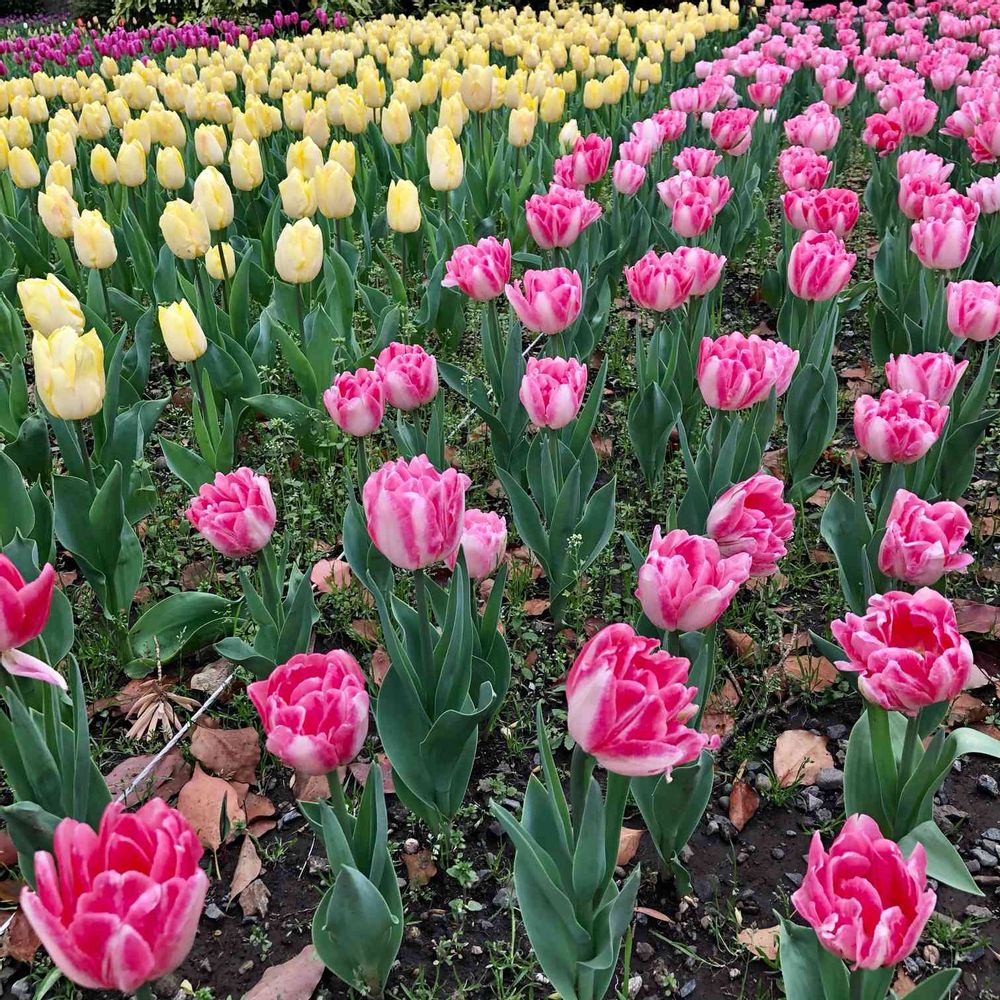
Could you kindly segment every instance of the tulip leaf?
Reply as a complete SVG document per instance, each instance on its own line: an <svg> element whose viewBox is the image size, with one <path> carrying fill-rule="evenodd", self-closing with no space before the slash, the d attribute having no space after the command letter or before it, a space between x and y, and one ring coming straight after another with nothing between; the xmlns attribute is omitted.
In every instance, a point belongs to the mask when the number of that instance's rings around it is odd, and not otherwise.
<svg viewBox="0 0 1000 1000"><path fill-rule="evenodd" d="M929 877L964 892L979 896L984 895L975 882L956 848L951 843L933 820L928 820L916 826L898 841L904 856L909 857L916 845L920 844L925 848L927 863L927 873Z"/></svg>

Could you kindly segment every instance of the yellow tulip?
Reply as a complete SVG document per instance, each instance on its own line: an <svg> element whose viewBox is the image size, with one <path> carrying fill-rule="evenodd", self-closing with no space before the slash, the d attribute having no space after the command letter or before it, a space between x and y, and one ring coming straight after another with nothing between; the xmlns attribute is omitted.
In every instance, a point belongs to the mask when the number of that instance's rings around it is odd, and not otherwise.
<svg viewBox="0 0 1000 1000"><path fill-rule="evenodd" d="M258 141L255 139L249 142L237 138L233 143L229 155L230 171L234 187L242 191L250 191L259 186L263 180L263 165Z"/></svg>
<svg viewBox="0 0 1000 1000"><path fill-rule="evenodd" d="M60 185L53 185L38 195L38 212L46 229L51 236L62 239L72 238L74 224L79 215L78 205L68 190Z"/></svg>
<svg viewBox="0 0 1000 1000"><path fill-rule="evenodd" d="M16 115L6 121L6 136L11 147L29 149L33 144L33 135L30 122L23 115Z"/></svg>
<svg viewBox="0 0 1000 1000"><path fill-rule="evenodd" d="M73 229L74 245L78 259L84 266L95 269L106 269L116 262L118 254L111 228L98 210L85 210L75 221Z"/></svg>
<svg viewBox="0 0 1000 1000"><path fill-rule="evenodd" d="M158 320L163 339L169 353L176 363L190 363L200 358L207 350L207 339L190 304L185 300L158 307Z"/></svg>
<svg viewBox="0 0 1000 1000"><path fill-rule="evenodd" d="M427 136L426 147L430 184L435 191L450 191L455 189L461 184L464 174L464 161L460 145L456 142L448 126L438 126Z"/></svg>
<svg viewBox="0 0 1000 1000"><path fill-rule="evenodd" d="M361 134L367 127L370 113L361 96L357 91L350 90L342 95L342 106L344 125L348 132L352 134Z"/></svg>
<svg viewBox="0 0 1000 1000"><path fill-rule="evenodd" d="M179 150L171 145L158 149L156 163L156 173L159 184L166 190L177 190L184 185L186 177L184 160Z"/></svg>
<svg viewBox="0 0 1000 1000"><path fill-rule="evenodd" d="M312 138L307 136L303 139L290 145L286 154L286 173L291 174L293 170L298 170L307 178L312 178L319 167L324 161L323 151Z"/></svg>
<svg viewBox="0 0 1000 1000"><path fill-rule="evenodd" d="M47 190L53 186L60 186L71 192L73 191L73 181L71 168L61 161L53 161L47 169L44 181L44 185Z"/></svg>
<svg viewBox="0 0 1000 1000"><path fill-rule="evenodd" d="M417 189L413 182L408 180L390 181L387 200L387 221L390 228L398 233L412 233L419 229L421 222L421 217L418 193Z"/></svg>
<svg viewBox="0 0 1000 1000"><path fill-rule="evenodd" d="M80 420L95 415L103 406L105 390L104 354L101 340L94 329L83 335L71 326L56 328L49 337L35 332L32 345L36 389L49 413L61 420Z"/></svg>
<svg viewBox="0 0 1000 1000"><path fill-rule="evenodd" d="M332 143L329 152L328 160L339 162L352 178L356 175L356 150L353 142L346 140L337 140Z"/></svg>
<svg viewBox="0 0 1000 1000"><path fill-rule="evenodd" d="M61 162L70 167L75 167L77 163L77 154L74 136L66 131L50 129L46 136L46 144L47 156L50 164L54 162Z"/></svg>
<svg viewBox="0 0 1000 1000"><path fill-rule="evenodd" d="M489 66L479 65L471 65L466 67L462 75L461 86L461 94L463 102L470 111L481 112L488 110L492 102L494 78L493 71Z"/></svg>
<svg viewBox="0 0 1000 1000"><path fill-rule="evenodd" d="M511 146L518 148L523 148L529 144L533 136L537 118L535 112L528 108L516 108L510 112L508 128L508 140Z"/></svg>
<svg viewBox="0 0 1000 1000"><path fill-rule="evenodd" d="M116 160L105 146L98 144L91 150L90 165L91 172L96 182L102 185L110 185L118 182L118 172Z"/></svg>
<svg viewBox="0 0 1000 1000"><path fill-rule="evenodd" d="M35 332L47 336L60 327L70 327L80 333L84 328L84 317L78 299L55 275L50 273L44 279L38 278L25 279L17 283L17 293L27 322Z"/></svg>
<svg viewBox="0 0 1000 1000"><path fill-rule="evenodd" d="M565 91L558 87L546 87L540 105L540 116L543 121L549 124L555 123L561 119L565 109Z"/></svg>
<svg viewBox="0 0 1000 1000"><path fill-rule="evenodd" d="M581 133L578 127L576 119L574 118L568 120L561 128L558 135L558 140L560 148L564 153L573 148Z"/></svg>
<svg viewBox="0 0 1000 1000"><path fill-rule="evenodd" d="M180 199L174 199L166 205L160 219L160 229L165 241L174 255L181 259L191 260L205 255L210 245L211 236L208 221L204 211L200 206Z"/></svg>
<svg viewBox="0 0 1000 1000"><path fill-rule="evenodd" d="M278 185L281 199L283 212L292 219L299 219L308 218L315 214L317 207L317 197L313 181L306 177L300 169L294 168Z"/></svg>
<svg viewBox="0 0 1000 1000"><path fill-rule="evenodd" d="M108 110L101 102L91 101L83 106L79 117L80 136L89 141L104 139L111 127L111 120Z"/></svg>
<svg viewBox="0 0 1000 1000"><path fill-rule="evenodd" d="M13 183L20 189L31 189L39 185L41 180L40 171L31 150L15 146L9 150L8 166Z"/></svg>
<svg viewBox="0 0 1000 1000"><path fill-rule="evenodd" d="M215 230L226 228L232 222L234 215L234 206L232 193L223 175L214 166L205 168L194 181L193 203L202 209L208 222L209 228Z"/></svg>
<svg viewBox="0 0 1000 1000"><path fill-rule="evenodd" d="M2 129L0 129L0 170L6 170L9 162L9 144Z"/></svg>
<svg viewBox="0 0 1000 1000"><path fill-rule="evenodd" d="M583 98L585 108L589 110L595 110L600 108L604 102L604 94L602 82L596 79L587 80L584 86Z"/></svg>
<svg viewBox="0 0 1000 1000"><path fill-rule="evenodd" d="M208 273L215 281L230 280L234 277L236 268L235 254L229 242L222 242L211 247L205 257L205 265ZM223 262L225 266L223 270Z"/></svg>
<svg viewBox="0 0 1000 1000"><path fill-rule="evenodd" d="M386 109L382 113L381 127L384 138L390 145L400 145L408 141L412 133L412 128L408 110L405 104L393 97Z"/></svg>
<svg viewBox="0 0 1000 1000"><path fill-rule="evenodd" d="M455 94L442 100L438 110L438 125L449 129L456 140L461 136L466 117L466 108L460 94Z"/></svg>
<svg viewBox="0 0 1000 1000"><path fill-rule="evenodd" d="M306 219L301 219L293 224L286 224L278 238L275 249L275 267L282 280L295 284L307 283L313 280L320 271L323 261L323 238L321 229Z"/></svg>
<svg viewBox="0 0 1000 1000"><path fill-rule="evenodd" d="M137 140L133 140L120 146L116 162L119 180L126 187L138 187L145 181L147 172L146 155L143 145Z"/></svg>
<svg viewBox="0 0 1000 1000"><path fill-rule="evenodd" d="M200 165L204 167L211 166L215 167L224 163L227 146L227 140L225 132L219 125L204 124L196 127L194 135L196 155Z"/></svg>
<svg viewBox="0 0 1000 1000"><path fill-rule="evenodd" d="M350 217L354 212L356 201L351 175L338 160L330 160L319 168L313 181L318 208L326 218L341 219Z"/></svg>

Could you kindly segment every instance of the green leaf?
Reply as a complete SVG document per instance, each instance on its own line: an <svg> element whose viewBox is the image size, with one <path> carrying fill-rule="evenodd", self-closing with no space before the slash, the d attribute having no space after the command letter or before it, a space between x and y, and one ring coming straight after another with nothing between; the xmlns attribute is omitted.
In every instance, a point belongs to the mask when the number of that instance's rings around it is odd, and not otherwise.
<svg viewBox="0 0 1000 1000"><path fill-rule="evenodd" d="M973 895L982 896L983 892L978 887L957 850L938 827L932 819L918 825L899 841L899 846L905 856L909 856L916 845L921 844L926 851L928 876L955 888Z"/></svg>

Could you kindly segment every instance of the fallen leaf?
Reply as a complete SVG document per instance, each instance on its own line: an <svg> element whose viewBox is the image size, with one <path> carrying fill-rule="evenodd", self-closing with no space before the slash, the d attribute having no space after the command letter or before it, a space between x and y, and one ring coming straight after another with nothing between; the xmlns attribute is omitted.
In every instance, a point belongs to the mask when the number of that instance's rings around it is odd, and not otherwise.
<svg viewBox="0 0 1000 1000"><path fill-rule="evenodd" d="M756 335L764 339L775 336L775 330L771 328L766 321L762 320L750 332L751 335Z"/></svg>
<svg viewBox="0 0 1000 1000"><path fill-rule="evenodd" d="M759 650L756 642L748 634L729 628L725 628L724 633L737 657L739 662L754 661L759 655Z"/></svg>
<svg viewBox="0 0 1000 1000"><path fill-rule="evenodd" d="M22 963L29 964L40 946L40 942L23 911L19 909L15 912L0 942L0 958L10 958Z"/></svg>
<svg viewBox="0 0 1000 1000"><path fill-rule="evenodd" d="M759 797L752 787L744 781L740 780L734 782L730 796L729 813L729 819L737 831L742 831L759 807Z"/></svg>
<svg viewBox="0 0 1000 1000"><path fill-rule="evenodd" d="M596 454L599 460L608 459L612 457L613 453L613 445L611 437L600 437L595 433L591 433L591 440Z"/></svg>
<svg viewBox="0 0 1000 1000"><path fill-rule="evenodd" d="M410 885L422 886L427 884L437 875L438 871L434 863L431 851L427 848L423 848L412 854L403 852L403 861L407 871L408 880Z"/></svg>
<svg viewBox="0 0 1000 1000"><path fill-rule="evenodd" d="M378 628L375 622L368 620L359 619L351 621L351 629L365 642L375 644L378 640Z"/></svg>
<svg viewBox="0 0 1000 1000"><path fill-rule="evenodd" d="M966 690L975 690L992 684L990 677L982 670L978 664L974 663L970 671L965 687Z"/></svg>
<svg viewBox="0 0 1000 1000"><path fill-rule="evenodd" d="M323 775L315 776L306 775L300 772L296 772L292 785L293 794L297 800L308 802L317 802L329 797L330 793L327 777Z"/></svg>
<svg viewBox="0 0 1000 1000"><path fill-rule="evenodd" d="M11 867L17 863L17 852L12 840L6 830L0 830L0 865Z"/></svg>
<svg viewBox="0 0 1000 1000"><path fill-rule="evenodd" d="M780 668L784 676L795 679L806 691L815 692L823 690L834 684L839 678L839 672L827 657L809 655L798 653L792 653L783 660Z"/></svg>
<svg viewBox="0 0 1000 1000"><path fill-rule="evenodd" d="M917 985L906 973L901 967L892 985L892 991L895 996L901 1000L915 990Z"/></svg>
<svg viewBox="0 0 1000 1000"><path fill-rule="evenodd" d="M826 739L822 736L813 734L805 730L787 730L779 735L776 741L773 760L774 773L783 787L789 787L797 781L803 786L813 786L820 770L834 767L834 761L826 747Z"/></svg>
<svg viewBox="0 0 1000 1000"><path fill-rule="evenodd" d="M322 977L325 967L316 954L313 946L309 943L293 958L279 965L269 967L255 986L243 996L242 1000L310 1000Z"/></svg>
<svg viewBox="0 0 1000 1000"><path fill-rule="evenodd" d="M231 674L233 668L231 662L223 658L208 664L189 679L188 686L193 690L204 693L211 693L217 690L227 679Z"/></svg>
<svg viewBox="0 0 1000 1000"><path fill-rule="evenodd" d="M811 562L816 565L821 565L836 564L836 558L833 553L828 550L820 548L808 549L808 555Z"/></svg>
<svg viewBox="0 0 1000 1000"><path fill-rule="evenodd" d="M709 696L703 716L701 725L702 731L709 735L715 735L721 738L728 736L735 726L735 718L732 711L738 706L740 698L739 693L732 681L727 679L720 691L714 692Z"/></svg>
<svg viewBox="0 0 1000 1000"><path fill-rule="evenodd" d="M391 662L388 654L384 647L378 646L372 654L372 659L371 663L373 680L377 687L381 686L391 666Z"/></svg>
<svg viewBox="0 0 1000 1000"><path fill-rule="evenodd" d="M615 865L622 866L629 864L634 858L645 830L641 829L628 828L623 826L620 831L619 846Z"/></svg>
<svg viewBox="0 0 1000 1000"><path fill-rule="evenodd" d="M244 814L238 800L238 793L229 782L205 773L200 766L196 764L192 777L181 790L178 797L177 808L192 826L203 846L215 852L221 845L220 819L224 801L231 828L244 821Z"/></svg>
<svg viewBox="0 0 1000 1000"><path fill-rule="evenodd" d="M261 874L262 864L252 839L247 836L243 840L231 882L229 898L230 902L238 896Z"/></svg>
<svg viewBox="0 0 1000 1000"><path fill-rule="evenodd" d="M245 917L257 916L262 917L266 916L269 903L270 893L266 886L260 878L250 884L239 896L239 903Z"/></svg>
<svg viewBox="0 0 1000 1000"><path fill-rule="evenodd" d="M831 496L831 491L821 488L815 491L812 495L807 498L806 502L814 506L822 508L826 506Z"/></svg>
<svg viewBox="0 0 1000 1000"><path fill-rule="evenodd" d="M186 591L196 590L204 582L208 580L212 572L212 562L208 560L198 560L185 565L180 572L180 580L182 589Z"/></svg>
<svg viewBox="0 0 1000 1000"><path fill-rule="evenodd" d="M152 770L129 795L125 805L130 806L137 805L149 797L156 796L168 801L181 790L191 777L191 765L185 761L180 751L175 749L163 756ZM120 796L147 766L156 759L156 755L148 754L129 758L119 764L104 777L113 798Z"/></svg>
<svg viewBox="0 0 1000 1000"><path fill-rule="evenodd" d="M653 908L642 906L636 906L634 912L642 914L651 919L670 924L675 924L674 920L661 911Z"/></svg>
<svg viewBox="0 0 1000 1000"><path fill-rule="evenodd" d="M523 602L523 609L526 615L533 617L537 617L545 613L550 608L550 601L545 599L530 599Z"/></svg>
<svg viewBox="0 0 1000 1000"><path fill-rule="evenodd" d="M23 879L9 879L0 881L0 902L7 904L17 903L19 899L21 890L26 884Z"/></svg>
<svg viewBox="0 0 1000 1000"><path fill-rule="evenodd" d="M769 928L758 929L754 928L746 928L737 935L737 941L755 956L772 963L777 961L780 925Z"/></svg>
<svg viewBox="0 0 1000 1000"><path fill-rule="evenodd" d="M583 626L584 634L589 638L593 637L598 632L606 626L607 622L603 619L595 617L589 617L584 620Z"/></svg>
<svg viewBox="0 0 1000 1000"><path fill-rule="evenodd" d="M190 744L191 755L206 768L225 780L255 784L257 779L256 770L261 755L257 730L252 727L237 729L220 729L198 724L194 729Z"/></svg>
<svg viewBox="0 0 1000 1000"><path fill-rule="evenodd" d="M787 449L782 448L764 452L761 463L763 468L777 478L784 479L787 468Z"/></svg>
<svg viewBox="0 0 1000 1000"><path fill-rule="evenodd" d="M248 824L260 819L273 816L276 810L273 802L266 796L249 791L243 804Z"/></svg>
<svg viewBox="0 0 1000 1000"><path fill-rule="evenodd" d="M1000 624L1000 607L963 600L955 600L953 604L955 608L958 627L962 633L991 633L997 631Z"/></svg>
<svg viewBox="0 0 1000 1000"><path fill-rule="evenodd" d="M946 722L947 725L952 726L983 722L987 716L989 711L988 707L982 700L967 692L962 692L952 702Z"/></svg>

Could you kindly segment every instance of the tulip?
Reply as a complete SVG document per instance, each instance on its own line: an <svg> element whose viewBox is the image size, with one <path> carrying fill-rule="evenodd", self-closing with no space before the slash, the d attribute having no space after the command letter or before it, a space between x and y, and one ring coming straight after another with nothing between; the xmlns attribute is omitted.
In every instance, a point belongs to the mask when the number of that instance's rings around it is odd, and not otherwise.
<svg viewBox="0 0 1000 1000"><path fill-rule="evenodd" d="M351 175L337 160L330 160L318 168L312 183L315 189L317 207L325 217L337 220L351 217L354 212L356 201Z"/></svg>
<svg viewBox="0 0 1000 1000"><path fill-rule="evenodd" d="M314 181L306 177L299 168L294 168L278 185L283 212L292 219L307 219L312 217L317 209L317 197Z"/></svg>
<svg viewBox="0 0 1000 1000"><path fill-rule="evenodd" d="M595 183L603 177L609 167L612 148L612 141L611 137L603 138L595 133L584 137L578 137L573 147L573 177L577 185L586 185Z"/></svg>
<svg viewBox="0 0 1000 1000"><path fill-rule="evenodd" d="M55 275L50 273L44 279L34 278L20 280L17 285L17 293L28 325L37 333L47 336L60 327L69 327L81 334L84 328L84 317L78 300Z"/></svg>
<svg viewBox="0 0 1000 1000"><path fill-rule="evenodd" d="M663 536L658 524L654 529L646 560L640 569L635 593L648 619L658 628L670 631L692 631L707 628L723 614L740 586L749 578L753 559L747 552L739 552L724 558L715 540L676 529Z"/></svg>
<svg viewBox="0 0 1000 1000"><path fill-rule="evenodd" d="M897 591L870 597L864 617L849 613L831 624L831 631L848 658L835 664L839 670L858 674L858 686L864 697L880 707L914 717L922 708L955 698L966 685L974 662L971 647L959 630L954 608L947 598L925 586L913 594Z"/></svg>
<svg viewBox="0 0 1000 1000"><path fill-rule="evenodd" d="M897 198L897 204L901 212L909 219L915 221L923 218L925 201L928 197L949 192L951 188L947 181L942 181L932 177L914 173L906 173L899 179L899 192Z"/></svg>
<svg viewBox="0 0 1000 1000"><path fill-rule="evenodd" d="M165 206L160 219L160 229L166 243L174 255L180 259L193 260L206 254L212 241L207 218L204 211L199 205L178 198L170 201Z"/></svg>
<svg viewBox="0 0 1000 1000"><path fill-rule="evenodd" d="M91 150L90 165L91 174L97 183L106 186L117 183L118 179L118 170L116 160L105 146L97 145Z"/></svg>
<svg viewBox="0 0 1000 1000"><path fill-rule="evenodd" d="M716 168L722 161L722 156L707 148L689 146L682 149L680 153L673 157L673 165L680 174L686 172L699 177L704 177L713 174Z"/></svg>
<svg viewBox="0 0 1000 1000"><path fill-rule="evenodd" d="M696 759L704 748L718 746L718 737L712 738L686 725L697 713L697 687L687 685L691 663L685 658L672 656L655 639L638 636L629 624L620 623L606 626L583 645L566 679L567 729L575 741L609 771L629 777L643 777L664 774L668 780L672 769Z"/></svg>
<svg viewBox="0 0 1000 1000"><path fill-rule="evenodd" d="M406 412L411 411L429 402L436 396L439 386L436 359L419 345L407 345L394 341L377 356L375 370L383 380L386 398L391 405Z"/></svg>
<svg viewBox="0 0 1000 1000"><path fill-rule="evenodd" d="M294 284L303 284L311 282L318 274L321 269L324 257L324 243L321 229L306 219L301 219L293 224L286 224L282 230L275 247L275 267L282 280Z"/></svg>
<svg viewBox="0 0 1000 1000"><path fill-rule="evenodd" d="M462 182L464 175L464 164L461 147L456 141L450 129L446 126L438 126L427 136L426 151L429 173L429 181L433 190L446 192L456 189Z"/></svg>
<svg viewBox="0 0 1000 1000"><path fill-rule="evenodd" d="M133 140L120 146L116 160L117 173L120 183L129 188L137 187L145 182L147 173L146 152L141 142Z"/></svg>
<svg viewBox="0 0 1000 1000"><path fill-rule="evenodd" d="M465 294L478 301L489 301L499 296L510 279L512 254L510 242L505 239L502 244L494 237L486 237L473 244L468 244L457 247L446 264L446 274L441 283L443 287L456 287Z"/></svg>
<svg viewBox="0 0 1000 1000"><path fill-rule="evenodd" d="M391 145L400 145L408 141L412 133L412 128L408 110L405 104L398 100L393 98L382 112L381 127L384 140Z"/></svg>
<svg viewBox="0 0 1000 1000"><path fill-rule="evenodd" d="M77 163L75 136L67 131L51 128L46 136L46 142L47 158L50 164L54 162L61 162L70 167L75 167Z"/></svg>
<svg viewBox="0 0 1000 1000"><path fill-rule="evenodd" d="M394 565L407 570L418 570L450 558L460 545L464 523L465 493L471 482L468 477L451 468L439 473L423 454L408 461L402 458L387 463L370 475L363 488L362 497L368 535L377 549Z"/></svg>
<svg viewBox="0 0 1000 1000"><path fill-rule="evenodd" d="M353 142L346 140L336 140L330 145L328 160L332 162L338 162L347 172L352 179L356 173L356 150Z"/></svg>
<svg viewBox="0 0 1000 1000"><path fill-rule="evenodd" d="M529 232L538 246L543 249L571 246L583 231L601 216L602 210L598 203L588 199L581 191L553 184L546 195L533 195L525 205L525 213Z"/></svg>
<svg viewBox="0 0 1000 1000"><path fill-rule="evenodd" d="M703 248L696 247L680 246L674 253L674 257L682 261L693 277L690 293L691 297L701 297L712 291L717 285L726 261L726 257L715 254Z"/></svg>
<svg viewBox="0 0 1000 1000"><path fill-rule="evenodd" d="M723 557L743 552L751 556L750 576L765 576L777 572L777 563L787 552L785 544L794 532L794 507L783 500L783 482L760 471L747 480L736 484L725 490L711 508L707 521L707 533L718 545Z"/></svg>
<svg viewBox="0 0 1000 1000"><path fill-rule="evenodd" d="M187 300L182 300L166 306L160 305L158 309L158 319L161 332L167 349L174 361L183 364L192 362L203 356L207 349L207 340L195 314Z"/></svg>
<svg viewBox="0 0 1000 1000"><path fill-rule="evenodd" d="M336 376L331 387L324 392L323 399L326 409L334 423L343 431L351 436L360 437L373 433L381 423L385 407L385 390L383 376L376 371L361 368L354 372L343 372Z"/></svg>
<svg viewBox="0 0 1000 1000"><path fill-rule="evenodd" d="M553 430L561 429L575 419L582 404L587 384L587 367L574 358L541 358L529 357L519 391L519 398L533 424Z"/></svg>
<svg viewBox="0 0 1000 1000"><path fill-rule="evenodd" d="M1000 213L1000 175L989 178L981 178L969 185L965 194L978 205L982 214L986 215Z"/></svg>
<svg viewBox="0 0 1000 1000"><path fill-rule="evenodd" d="M710 130L711 139L721 151L735 157L745 154L750 148L753 137L753 126L758 116L758 111L746 108L735 108L721 111L714 115Z"/></svg>
<svg viewBox="0 0 1000 1000"><path fill-rule="evenodd" d="M973 556L960 550L971 528L969 517L958 504L947 500L930 503L904 489L899 489L895 495L886 523L886 531L879 550L878 563L880 571L890 578L904 581L914 586L933 586L946 572L964 572L973 560Z"/></svg>
<svg viewBox="0 0 1000 1000"><path fill-rule="evenodd" d="M234 205L231 191L222 173L211 165L205 168L195 180L192 203L203 210L211 230L223 229L232 223L234 215Z"/></svg>
<svg viewBox="0 0 1000 1000"><path fill-rule="evenodd" d="M671 219L671 228L682 238L695 238L707 232L714 220L715 214L711 201L706 197L692 189L681 194L673 203Z"/></svg>
<svg viewBox="0 0 1000 1000"><path fill-rule="evenodd" d="M890 388L897 392L916 391L939 404L948 403L968 365L968 360L957 363L951 354L944 352L938 353L926 352L915 356L909 355L891 356L885 365L886 380Z"/></svg>
<svg viewBox="0 0 1000 1000"><path fill-rule="evenodd" d="M630 294L638 306L661 312L678 308L687 302L694 280L694 274L681 257L669 252L659 256L651 249L632 266L623 269Z"/></svg>
<svg viewBox="0 0 1000 1000"><path fill-rule="evenodd" d="M228 474L216 473L214 482L202 485L197 496L191 500L185 514L188 521L214 548L224 555L233 558L248 556L262 550L269 542L275 526L276 511L267 477L255 474L248 468L242 467Z"/></svg>
<svg viewBox="0 0 1000 1000"><path fill-rule="evenodd" d="M700 344L696 375L700 390L707 405L714 408L731 411L745 409L767 399L772 389L780 396L787 390L800 355L779 341L766 341L754 334L746 338L739 330L714 340L705 337Z"/></svg>
<svg viewBox="0 0 1000 1000"><path fill-rule="evenodd" d="M68 239L72 236L75 223L79 216L79 210L76 202L68 190L58 185L53 185L38 195L37 210L47 231L51 236L62 239Z"/></svg>
<svg viewBox="0 0 1000 1000"><path fill-rule="evenodd" d="M235 276L236 268L235 254L231 245L226 241L212 246L205 256L205 267L210 277L217 281L229 281Z"/></svg>
<svg viewBox="0 0 1000 1000"><path fill-rule="evenodd" d="M832 164L827 157L808 148L800 146L792 146L782 151L778 158L778 173L787 189L818 189L823 187L832 168Z"/></svg>
<svg viewBox="0 0 1000 1000"><path fill-rule="evenodd" d="M166 190L177 190L183 186L186 180L186 173L183 158L176 147L168 146L158 150L156 160L156 174L159 184Z"/></svg>
<svg viewBox="0 0 1000 1000"><path fill-rule="evenodd" d="M784 130L790 143L810 149L821 154L827 152L835 146L841 129L840 119L830 111L829 107L821 103L808 109L805 113L785 121Z"/></svg>
<svg viewBox="0 0 1000 1000"><path fill-rule="evenodd" d="M8 168L11 179L15 186L21 189L31 189L37 187L41 180L40 170L30 149L15 147L10 150L8 158Z"/></svg>
<svg viewBox="0 0 1000 1000"><path fill-rule="evenodd" d="M526 107L511 109L508 125L508 141L511 146L517 148L523 148L529 144L533 136L537 120L537 114L533 109Z"/></svg>
<svg viewBox="0 0 1000 1000"><path fill-rule="evenodd" d="M90 268L102 270L111 266L117 259L118 254L112 230L98 210L84 210L74 222L73 229L74 246L78 258L83 265Z"/></svg>
<svg viewBox="0 0 1000 1000"><path fill-rule="evenodd" d="M209 124L198 125L194 132L195 150L199 164L203 167L211 166L216 167L221 165L225 159L227 144L226 133L220 126Z"/></svg>
<svg viewBox="0 0 1000 1000"><path fill-rule="evenodd" d="M910 248L925 267L943 270L952 270L961 266L968 256L976 223L960 218L924 218L914 223L911 229L911 237Z"/></svg>
<svg viewBox="0 0 1000 1000"><path fill-rule="evenodd" d="M36 331L32 344L36 388L49 414L63 420L80 420L92 416L101 410L104 401L105 385L104 352L102 343L94 329L83 335L72 326L59 327L47 337Z"/></svg>
<svg viewBox="0 0 1000 1000"><path fill-rule="evenodd" d="M416 232L420 228L421 217L418 192L413 182L408 180L390 181L387 200L387 223L392 230L405 234Z"/></svg>
<svg viewBox="0 0 1000 1000"><path fill-rule="evenodd" d="M850 279L852 269L856 261L856 255L847 252L842 240L832 233L820 233L810 230L805 232L793 247L789 256L787 278L789 291L797 297L806 301L826 301L835 297L843 291Z"/></svg>
<svg viewBox="0 0 1000 1000"><path fill-rule="evenodd" d="M286 173L290 174L297 169L306 179L313 179L316 171L324 162L323 151L311 137L306 137L301 140L290 145L287 150L285 159Z"/></svg>
<svg viewBox="0 0 1000 1000"><path fill-rule="evenodd" d="M644 183L646 178L646 169L637 163L627 160L617 160L612 170L612 182L616 191L625 196L631 196L637 193Z"/></svg>
<svg viewBox="0 0 1000 1000"><path fill-rule="evenodd" d="M494 79L492 67L485 65L468 65L462 73L461 86L461 99L469 110L480 113L488 110L492 102Z"/></svg>
<svg viewBox="0 0 1000 1000"><path fill-rule="evenodd" d="M0 664L10 675L26 677L66 689L67 685L62 676L49 665L19 649L42 634L48 622L56 577L53 567L47 563L33 582L26 583L16 567L7 556L0 554Z"/></svg>
<svg viewBox="0 0 1000 1000"><path fill-rule="evenodd" d="M560 149L565 152L573 148L581 135L575 118L567 121L560 129L557 138Z"/></svg>
<svg viewBox="0 0 1000 1000"><path fill-rule="evenodd" d="M254 139L249 142L242 139L236 139L231 146L229 153L230 173L233 185L239 191L250 191L255 189L263 182L263 165L258 141Z"/></svg>
<svg viewBox="0 0 1000 1000"><path fill-rule="evenodd" d="M51 187L58 186L63 187L69 192L73 192L73 179L72 170L65 164L56 160L48 166L43 184L48 191Z"/></svg>
<svg viewBox="0 0 1000 1000"><path fill-rule="evenodd" d="M268 751L298 772L312 776L326 775L350 763L362 748L368 731L369 703L365 678L355 658L345 650L336 649L329 652L297 654L284 664L279 666L265 679L248 685L247 694L260 715L266 735Z"/></svg>
<svg viewBox="0 0 1000 1000"><path fill-rule="evenodd" d="M907 859L895 842L883 837L876 822L862 813L849 816L827 854L818 831L814 833L809 850L806 875L791 899L796 910L814 930L823 948L851 964L853 970L891 968L912 953L936 903L936 894L927 888L925 847L917 842Z"/></svg>
<svg viewBox="0 0 1000 1000"><path fill-rule="evenodd" d="M922 458L938 440L947 420L949 407L940 405L917 391L897 392L887 388L876 401L871 395L862 395L855 401L854 418L854 434L862 448L878 462L910 464Z"/></svg>
<svg viewBox="0 0 1000 1000"><path fill-rule="evenodd" d="M467 509L464 514L462 535L460 547L465 557L466 566L471 579L478 580L487 578L496 571L506 552L507 532L506 520L497 514L476 509ZM445 562L453 571L457 561L458 549Z"/></svg>
<svg viewBox="0 0 1000 1000"><path fill-rule="evenodd" d="M898 148L904 137L902 127L898 113L894 109L888 114L876 113L868 116L865 121L865 126L862 136L862 141L876 151L880 157L888 156Z"/></svg>
<svg viewBox="0 0 1000 1000"><path fill-rule="evenodd" d="M954 336L982 342L995 338L1000 330L1000 286L994 283L967 280L958 282L950 282L946 287L948 327Z"/></svg>
<svg viewBox="0 0 1000 1000"><path fill-rule="evenodd" d="M565 268L556 268L547 270L525 270L523 277L505 286L505 293L512 307L523 325L532 332L554 335L562 332L576 320L582 306L582 283L578 272Z"/></svg>
<svg viewBox="0 0 1000 1000"><path fill-rule="evenodd" d="M97 831L71 817L61 820L55 829L52 852L38 851L34 858L37 890L22 889L20 907L57 968L69 979L87 990L117 990L129 995L180 967L192 947L208 886L208 877L199 865L203 850L187 819L161 799L155 797L132 814L119 801L107 805Z"/></svg>

